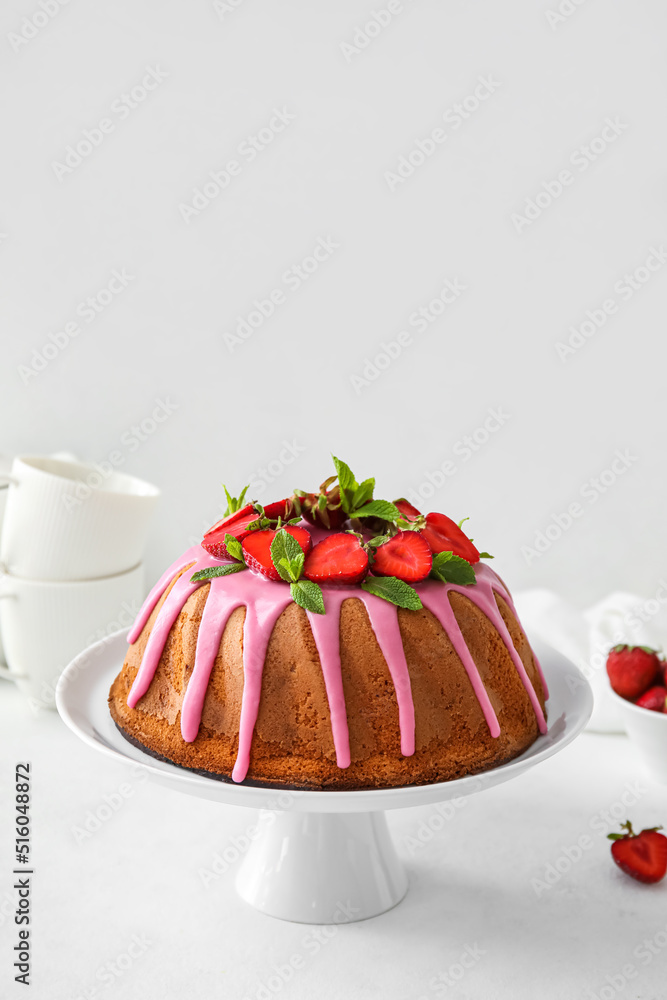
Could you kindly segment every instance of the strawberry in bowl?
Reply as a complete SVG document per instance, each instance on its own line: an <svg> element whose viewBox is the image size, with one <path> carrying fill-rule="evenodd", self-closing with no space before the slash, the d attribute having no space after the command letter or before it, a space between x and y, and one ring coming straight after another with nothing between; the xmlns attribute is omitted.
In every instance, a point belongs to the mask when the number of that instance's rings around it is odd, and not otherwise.
<svg viewBox="0 0 667 1000"><path fill-rule="evenodd" d="M647 771L654 780L667 785L667 687L662 663L656 651L649 646L616 645L610 652L607 661L607 671L613 698L616 703L627 734L638 749Z"/></svg>

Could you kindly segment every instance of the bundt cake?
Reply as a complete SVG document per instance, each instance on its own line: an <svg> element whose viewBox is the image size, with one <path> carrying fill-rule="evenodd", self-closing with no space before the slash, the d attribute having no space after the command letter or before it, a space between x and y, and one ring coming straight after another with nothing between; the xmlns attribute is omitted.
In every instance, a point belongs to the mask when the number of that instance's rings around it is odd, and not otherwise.
<svg viewBox="0 0 667 1000"><path fill-rule="evenodd" d="M519 623L508 590L458 524L439 513L424 515L406 501L373 500L374 479L358 485L348 466L334 458L337 472L315 495L297 491L290 498L265 507L229 497L228 514L164 573L149 595L129 635L129 652L108 696L111 714L122 735L151 755L220 779L286 788L355 789L435 783L492 768L524 752L546 728L544 676Z"/></svg>

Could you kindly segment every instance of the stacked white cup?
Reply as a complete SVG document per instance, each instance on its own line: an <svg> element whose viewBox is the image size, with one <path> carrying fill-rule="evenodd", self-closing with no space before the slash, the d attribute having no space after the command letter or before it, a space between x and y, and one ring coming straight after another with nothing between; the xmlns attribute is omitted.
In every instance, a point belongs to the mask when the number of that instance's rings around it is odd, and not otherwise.
<svg viewBox="0 0 667 1000"><path fill-rule="evenodd" d="M34 707L54 707L54 691L59 674L75 655L92 642L132 623L144 595L145 577L142 560L148 527L160 494L154 485L114 470L104 474L93 465L43 456L20 456L14 460L9 476L0 476L0 484L8 487L0 545L0 627L7 666L0 669L0 675L14 681Z"/></svg>

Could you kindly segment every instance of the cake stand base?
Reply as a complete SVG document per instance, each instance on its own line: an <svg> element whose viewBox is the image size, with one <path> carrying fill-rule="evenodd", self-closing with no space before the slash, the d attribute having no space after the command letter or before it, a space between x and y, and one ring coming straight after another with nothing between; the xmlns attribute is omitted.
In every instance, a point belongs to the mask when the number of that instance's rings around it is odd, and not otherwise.
<svg viewBox="0 0 667 1000"><path fill-rule="evenodd" d="M318 924L337 924L366 919L389 910L402 900L408 888L407 875L395 851L384 812L317 813L287 811L262 814L257 835L247 853L236 880L237 891L245 901L268 915L290 921Z"/></svg>

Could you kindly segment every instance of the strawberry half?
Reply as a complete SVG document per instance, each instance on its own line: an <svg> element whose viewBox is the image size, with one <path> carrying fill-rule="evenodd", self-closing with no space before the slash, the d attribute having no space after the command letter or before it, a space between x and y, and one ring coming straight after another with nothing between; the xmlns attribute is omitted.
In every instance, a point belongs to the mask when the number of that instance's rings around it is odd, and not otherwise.
<svg viewBox="0 0 667 1000"><path fill-rule="evenodd" d="M660 664L656 651L648 647L621 644L614 647L610 652L607 659L606 667L612 689L623 698L633 701L641 696L652 685L660 679Z"/></svg>
<svg viewBox="0 0 667 1000"><path fill-rule="evenodd" d="M394 501L394 504L405 518L410 521L412 521L422 516L420 511L411 504L405 498L401 498Z"/></svg>
<svg viewBox="0 0 667 1000"><path fill-rule="evenodd" d="M214 557L220 559L224 559L229 557L224 541L225 534L231 534L241 542L249 533L248 526L259 518L259 514L253 504L248 504L241 509L217 522L204 536L201 546ZM264 509L264 516L271 520L275 520L279 517L287 521L291 516L292 506L290 498L267 505Z"/></svg>
<svg viewBox="0 0 667 1000"><path fill-rule="evenodd" d="M386 576L392 576L409 583L416 583L425 579L431 571L433 560L431 549L428 542L421 533L413 531L400 531L377 548L372 566L372 570L375 575Z"/></svg>
<svg viewBox="0 0 667 1000"><path fill-rule="evenodd" d="M247 566L270 579L278 582L281 578L273 563L271 555L271 545L277 533L277 529L263 529L245 533L242 543L243 552ZM312 546L312 537L307 529L291 525L287 525L283 528L298 542L304 554L308 553Z"/></svg>
<svg viewBox="0 0 667 1000"><path fill-rule="evenodd" d="M473 564L480 560L480 553L471 541L457 524L444 514L434 512L426 515L426 526L419 532L428 542L434 554L444 551L449 551Z"/></svg>
<svg viewBox="0 0 667 1000"><path fill-rule="evenodd" d="M368 555L355 535L346 533L335 533L316 544L306 558L303 573L305 578L318 583L330 583L351 584L359 582L367 573L369 562Z"/></svg>
<svg viewBox="0 0 667 1000"><path fill-rule="evenodd" d="M661 685L657 685L650 688L639 698L634 702L638 706L650 710L659 712L663 712L667 711L667 688Z"/></svg>
<svg viewBox="0 0 667 1000"><path fill-rule="evenodd" d="M609 834L608 838L614 841L611 848L613 860L624 872L635 879L645 883L655 883L661 880L667 872L667 837L657 831L662 827L646 829L635 835L630 822L621 824L621 828L627 831L623 834Z"/></svg>

